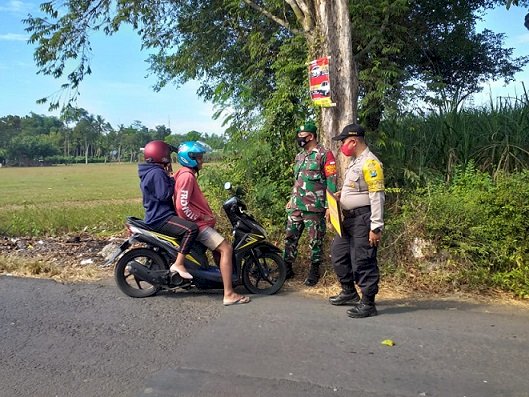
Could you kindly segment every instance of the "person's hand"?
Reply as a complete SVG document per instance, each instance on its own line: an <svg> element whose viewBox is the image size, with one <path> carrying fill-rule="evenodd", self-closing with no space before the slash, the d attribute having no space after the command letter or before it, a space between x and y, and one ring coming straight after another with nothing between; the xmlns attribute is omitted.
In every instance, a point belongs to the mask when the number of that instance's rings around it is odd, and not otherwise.
<svg viewBox="0 0 529 397"><path fill-rule="evenodd" d="M172 164L170 163L168 163L164 165L164 169L170 177L173 172L172 168Z"/></svg>
<svg viewBox="0 0 529 397"><path fill-rule="evenodd" d="M334 197L339 201L341 196L341 191L341 190L334 193Z"/></svg>
<svg viewBox="0 0 529 397"><path fill-rule="evenodd" d="M291 201L289 200L286 205L285 207L286 209L290 209L291 207Z"/></svg>
<svg viewBox="0 0 529 397"><path fill-rule="evenodd" d="M378 247L378 246L380 243L382 232L376 233L372 231L370 231L369 234L369 243L371 247Z"/></svg>

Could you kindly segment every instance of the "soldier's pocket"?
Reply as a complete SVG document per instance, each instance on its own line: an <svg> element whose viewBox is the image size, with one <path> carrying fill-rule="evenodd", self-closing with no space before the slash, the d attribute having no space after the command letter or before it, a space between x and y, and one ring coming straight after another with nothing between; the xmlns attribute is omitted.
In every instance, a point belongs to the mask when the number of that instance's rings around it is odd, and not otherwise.
<svg viewBox="0 0 529 397"><path fill-rule="evenodd" d="M306 172L306 178L313 181L317 180L321 180L322 176L320 165L317 161L312 160L307 163Z"/></svg>
<svg viewBox="0 0 529 397"><path fill-rule="evenodd" d="M296 222L300 222L303 220L301 211L299 210L290 210L288 213L288 217L290 221L296 223Z"/></svg>

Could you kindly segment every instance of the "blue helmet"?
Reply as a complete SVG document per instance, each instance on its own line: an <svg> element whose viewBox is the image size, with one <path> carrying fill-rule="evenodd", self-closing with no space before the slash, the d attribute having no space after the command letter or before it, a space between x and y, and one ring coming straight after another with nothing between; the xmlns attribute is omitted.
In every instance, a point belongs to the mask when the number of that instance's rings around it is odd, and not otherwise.
<svg viewBox="0 0 529 397"><path fill-rule="evenodd" d="M200 155L211 151L211 147L203 142L197 141L188 141L180 144L178 148L177 157L179 163L183 166L192 168L197 167L198 163L196 159L196 155Z"/></svg>

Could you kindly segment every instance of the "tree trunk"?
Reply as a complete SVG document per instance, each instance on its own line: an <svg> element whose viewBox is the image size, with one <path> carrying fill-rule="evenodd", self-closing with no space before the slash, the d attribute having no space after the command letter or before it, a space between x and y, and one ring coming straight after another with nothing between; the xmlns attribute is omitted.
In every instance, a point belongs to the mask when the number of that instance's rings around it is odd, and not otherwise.
<svg viewBox="0 0 529 397"><path fill-rule="evenodd" d="M337 144L331 138L340 133L344 126L357 121L358 91L358 69L353 53L353 48L349 7L349 0L285 0L294 13L303 30L291 29L287 21L273 15L253 0L243 0L255 10L256 10L297 34L302 33L307 41L309 55L312 59L330 55L330 66L329 70L331 91L331 98L335 104L335 107L323 108L321 112L320 129L320 139L322 143L336 154ZM337 156L340 174L344 176L345 165L342 156Z"/></svg>
<svg viewBox="0 0 529 397"><path fill-rule="evenodd" d="M330 64L329 73L331 81L331 99L337 105L329 108L322 108L320 124L321 140L326 147L332 149L336 155L337 143L330 138L340 133L344 126L357 121L358 91L358 71L352 48L351 25L348 4L348 0L314 0L317 32L309 38L309 52L316 57L330 56ZM347 161L344 156L337 156L340 173L343 177Z"/></svg>

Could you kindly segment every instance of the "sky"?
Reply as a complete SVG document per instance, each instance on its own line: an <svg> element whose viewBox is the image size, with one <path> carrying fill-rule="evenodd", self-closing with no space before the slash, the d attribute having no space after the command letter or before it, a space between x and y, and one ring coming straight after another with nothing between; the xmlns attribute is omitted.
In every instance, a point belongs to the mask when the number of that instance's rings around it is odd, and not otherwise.
<svg viewBox="0 0 529 397"><path fill-rule="evenodd" d="M222 120L212 120L214 109L212 104L204 102L196 93L199 83L194 81L179 87L168 85L159 92L152 90L156 80L154 76L148 76L147 53L141 50L139 37L129 28L110 37L99 32L92 40L93 51L91 65L92 72L81 84L77 106L86 109L89 113L101 116L115 128L121 124L128 126L137 120L147 127L152 129L159 125L169 126L174 133L185 133L191 130L216 134L223 134ZM38 114L58 116L58 112L48 113L48 104L36 104L36 100L57 92L65 80L37 74L38 69L33 59L34 46L27 43L28 35L21 20L29 14L39 15L39 4L45 0L0 0L0 117L8 115L28 115L31 111ZM502 7L489 13L484 22L478 24L478 32L486 27L495 32L507 34L506 46L514 49L514 56L529 55L529 31L523 25L524 17L529 11L519 7L512 7L509 11ZM505 87L502 81L488 83L483 93L474 98L475 105L488 103L490 96L518 96L523 92L522 81L529 91L529 65L524 71L516 75L516 82Z"/></svg>

